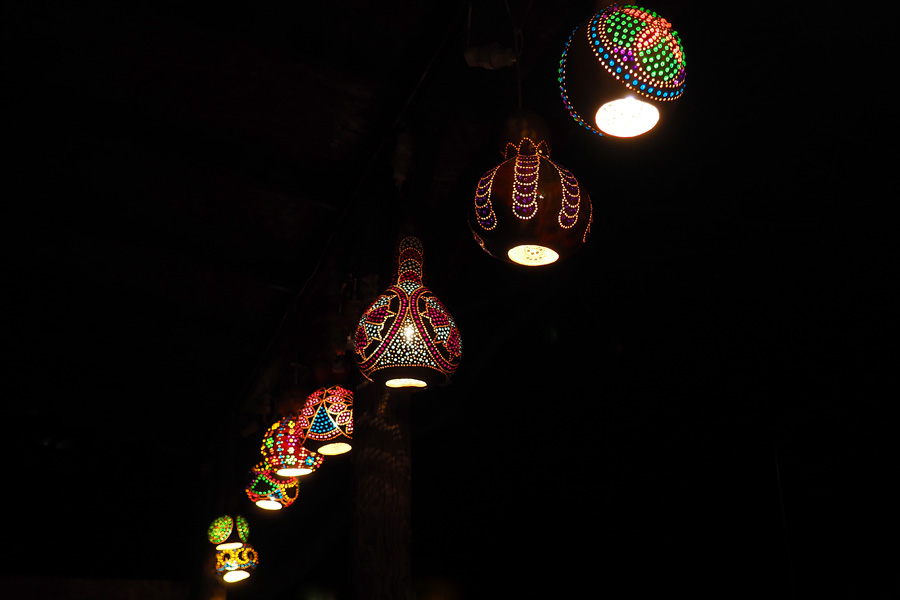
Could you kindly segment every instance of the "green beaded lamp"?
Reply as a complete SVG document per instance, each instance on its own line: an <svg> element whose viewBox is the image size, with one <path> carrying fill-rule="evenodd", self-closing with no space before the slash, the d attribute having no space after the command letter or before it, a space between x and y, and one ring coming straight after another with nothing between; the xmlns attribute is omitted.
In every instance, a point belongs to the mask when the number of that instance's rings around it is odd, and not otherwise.
<svg viewBox="0 0 900 600"><path fill-rule="evenodd" d="M249 536L249 525L246 519L240 515L236 515L233 519L229 514L216 518L210 525L207 532L210 543L216 544L216 550L222 550L238 548L243 546Z"/></svg>
<svg viewBox="0 0 900 600"><path fill-rule="evenodd" d="M677 100L681 98L685 87L685 56L679 34L666 19L642 7L614 4L605 8L577 27L568 40L559 65L559 84L564 105L577 123L595 134L624 138L638 136L650 130L671 111Z"/></svg>

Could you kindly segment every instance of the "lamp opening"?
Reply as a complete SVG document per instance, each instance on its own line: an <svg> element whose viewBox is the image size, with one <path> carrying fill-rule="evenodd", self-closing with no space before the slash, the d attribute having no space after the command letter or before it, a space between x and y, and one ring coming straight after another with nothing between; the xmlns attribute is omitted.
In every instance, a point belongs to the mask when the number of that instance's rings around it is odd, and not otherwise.
<svg viewBox="0 0 900 600"><path fill-rule="evenodd" d="M325 455L336 455L343 454L350 451L352 449L351 445L343 442L334 442L322 446L318 448L318 453Z"/></svg>
<svg viewBox="0 0 900 600"><path fill-rule="evenodd" d="M242 580L247 578L251 575L246 571L239 570L235 571L231 571L227 572L223 575L223 581L230 583Z"/></svg>
<svg viewBox="0 0 900 600"><path fill-rule="evenodd" d="M526 266L541 266L550 264L556 262L559 258L559 254L550 248L545 246L537 245L519 245L508 250L508 255L509 259L518 264Z"/></svg>
<svg viewBox="0 0 900 600"><path fill-rule="evenodd" d="M225 543L219 544L214 548L217 550L227 550L239 548L243 546L243 542L229 542Z"/></svg>
<svg viewBox="0 0 900 600"><path fill-rule="evenodd" d="M266 499L261 500L257 500L255 504L259 507L266 510L278 510L282 509L282 504L274 500Z"/></svg>
<svg viewBox="0 0 900 600"><path fill-rule="evenodd" d="M659 110L651 104L637 99L631 96L608 102L599 108L595 117L595 121L599 129L606 134L616 137L634 137L645 133L653 128L658 123L660 116Z"/></svg>
<svg viewBox="0 0 900 600"><path fill-rule="evenodd" d="M390 379L385 382L385 386L393 388L416 387L422 388L427 387L427 383L421 380L412 378L396 378L394 379Z"/></svg>
<svg viewBox="0 0 900 600"><path fill-rule="evenodd" d="M293 477L305 475L313 472L313 469L305 468L298 468L294 467L292 468L283 468L276 471L277 474L286 477Z"/></svg>

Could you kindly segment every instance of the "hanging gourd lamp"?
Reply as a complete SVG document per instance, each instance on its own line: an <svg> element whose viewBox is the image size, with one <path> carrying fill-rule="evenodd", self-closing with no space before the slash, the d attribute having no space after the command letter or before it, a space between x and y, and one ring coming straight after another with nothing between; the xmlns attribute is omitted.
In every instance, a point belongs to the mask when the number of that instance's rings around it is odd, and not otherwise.
<svg viewBox="0 0 900 600"><path fill-rule="evenodd" d="M683 93L685 86L685 57L680 37L669 22L654 12L635 6L614 4L605 8L577 27L567 42L559 65L559 83L564 104L575 121L596 134L625 138L640 135L652 129L671 109Z"/></svg>
<svg viewBox="0 0 900 600"><path fill-rule="evenodd" d="M284 418L274 423L264 435L261 447L261 453L264 457L267 465L279 475L285 477L293 477L305 475L313 472L319 468L323 461L323 455L313 452L303 446L304 433L300 425L301 420L296 414Z"/></svg>
<svg viewBox="0 0 900 600"><path fill-rule="evenodd" d="M409 236L400 240L396 251L393 284L372 303L361 317L355 335L355 347L357 363L364 376L370 380L392 388L412 387L421 388L447 382L459 365L462 347L459 330L453 318L433 292L424 285L424 251L422 243L417 237Z"/></svg>
<svg viewBox="0 0 900 600"><path fill-rule="evenodd" d="M246 543L249 536L249 524L243 516L237 515L233 518L228 515L217 517L208 528L208 538L210 542L216 544L216 570L222 576L224 581L229 583L245 579L250 575L249 570L255 569L258 564L258 555L254 548Z"/></svg>
<svg viewBox="0 0 900 600"><path fill-rule="evenodd" d="M474 199L469 208L469 225L476 241L487 253L499 259L530 267L548 265L575 252L587 241L592 221L592 209L589 196L570 172L549 158L549 150L543 141L536 144L529 138L524 138L516 145L508 144L504 161L487 172L477 184Z"/></svg>
<svg viewBox="0 0 900 600"><path fill-rule="evenodd" d="M305 437L304 446L313 451L323 455L339 455L350 451L353 429L353 392L340 386L322 387L307 397L305 405L299 412L298 421Z"/></svg>
<svg viewBox="0 0 900 600"><path fill-rule="evenodd" d="M246 519L242 515L237 515L233 518L229 515L224 515L216 518L211 524L208 529L208 538L211 543L216 544L216 550L224 550L238 548L244 545L249 536L249 525Z"/></svg>
<svg viewBox="0 0 900 600"><path fill-rule="evenodd" d="M281 477L266 464L263 460L251 469L245 491L249 499L259 507L266 510L279 510L292 504L296 499L298 494L299 480L295 477Z"/></svg>
<svg viewBox="0 0 900 600"><path fill-rule="evenodd" d="M256 569L259 563L259 557L257 551L250 545L244 545L238 548L219 550L216 553L216 569L226 583L231 583L245 579L250 576L250 571Z"/></svg>

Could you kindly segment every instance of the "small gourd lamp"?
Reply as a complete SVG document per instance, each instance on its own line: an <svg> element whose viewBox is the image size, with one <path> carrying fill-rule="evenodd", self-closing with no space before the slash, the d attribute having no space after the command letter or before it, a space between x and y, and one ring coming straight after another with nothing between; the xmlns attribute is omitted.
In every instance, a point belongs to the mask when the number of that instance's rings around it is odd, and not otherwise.
<svg viewBox="0 0 900 600"><path fill-rule="evenodd" d="M259 557L257 552L251 545L245 545L239 548L220 550L216 551L216 569L226 583L231 583L247 579L250 575L250 571L256 569L259 563Z"/></svg>
<svg viewBox="0 0 900 600"><path fill-rule="evenodd" d="M421 388L447 382L459 365L462 347L459 329L449 312L429 288L424 285L424 248L418 237L408 236L400 240L396 252L393 284L374 301L362 315L355 334L355 347L357 363L363 375L370 380L392 388Z"/></svg>
<svg viewBox="0 0 900 600"><path fill-rule="evenodd" d="M303 446L304 438L304 433L301 427L301 419L296 415L292 415L275 422L264 435L260 451L264 457L267 465L279 475L285 477L294 477L310 474L320 467L324 459L322 455L311 451Z"/></svg>
<svg viewBox="0 0 900 600"><path fill-rule="evenodd" d="M208 538L210 542L216 544L216 550L222 550L242 547L249 536L249 525L246 519L242 515L237 515L233 518L229 515L225 515L216 518L211 524L208 529Z"/></svg>
<svg viewBox="0 0 900 600"><path fill-rule="evenodd" d="M576 28L568 40L559 65L559 83L563 101L573 119L593 133L625 138L640 135L654 128L682 95L685 87L685 57L680 37L667 20L653 12L637 6L612 4L594 15Z"/></svg>
<svg viewBox="0 0 900 600"><path fill-rule="evenodd" d="M279 510L292 504L297 499L299 484L299 480L295 477L281 477L266 464L263 460L251 469L245 491L249 499L260 508L267 510Z"/></svg>
<svg viewBox="0 0 900 600"><path fill-rule="evenodd" d="M210 542L216 544L216 569L226 583L230 583L242 580L250 576L249 571L257 567L259 561L257 551L247 543L249 535L249 524L243 516L237 515L233 518L229 515L217 517L208 528L208 538Z"/></svg>
<svg viewBox="0 0 900 600"><path fill-rule="evenodd" d="M353 393L347 389L336 385L329 387L323 387L309 395L303 408L299 411L298 420L305 438L304 447L325 456L342 454L350 451L353 431Z"/></svg>
<svg viewBox="0 0 900 600"><path fill-rule="evenodd" d="M521 139L518 145L508 144L504 161L490 170L480 179L468 211L469 225L476 242L490 255L502 260L530 267L548 265L575 252L587 241L592 221L592 208L589 196L576 179L566 168L550 159L549 150L543 141L536 144L528 137Z"/></svg>

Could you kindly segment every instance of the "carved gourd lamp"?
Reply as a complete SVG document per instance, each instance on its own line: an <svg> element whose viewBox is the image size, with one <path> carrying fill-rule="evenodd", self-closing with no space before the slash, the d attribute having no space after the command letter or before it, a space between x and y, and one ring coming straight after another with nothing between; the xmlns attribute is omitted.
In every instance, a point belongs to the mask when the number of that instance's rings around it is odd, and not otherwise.
<svg viewBox="0 0 900 600"><path fill-rule="evenodd" d="M640 135L650 130L671 111L685 89L685 55L679 35L668 21L655 13L637 6L613 4L605 8L577 27L568 39L559 65L559 84L564 105L576 122L595 134L626 138Z"/></svg>
<svg viewBox="0 0 900 600"><path fill-rule="evenodd" d="M353 431L353 393L347 389L336 385L321 388L308 396L304 405L297 416L305 440L303 445L310 450L326 456L343 454L350 451Z"/></svg>
<svg viewBox="0 0 900 600"><path fill-rule="evenodd" d="M216 572L228 583L239 581L250 576L250 571L258 566L259 558L255 549L247 543L249 536L249 524L243 516L237 515L232 518L229 514L215 518L207 530L208 540L215 545L216 553Z"/></svg>
<svg viewBox="0 0 900 600"><path fill-rule="evenodd" d="M273 424L264 435L260 450L267 465L279 475L285 477L294 477L310 474L320 467L324 459L321 454L311 451L303 446L305 435L301 425L302 419L297 415L289 415Z"/></svg>
<svg viewBox="0 0 900 600"><path fill-rule="evenodd" d="M253 467L249 474L245 492L250 500L259 507L266 510L279 510L291 505L296 499L298 495L299 481L297 477L282 477L269 467L266 462L262 461Z"/></svg>
<svg viewBox="0 0 900 600"><path fill-rule="evenodd" d="M478 245L492 256L501 260L530 267L548 265L577 251L587 241L592 221L592 208L589 196L576 179L566 168L550 159L549 150L543 141L536 143L526 136L516 145L508 144L503 162L488 171L479 181L468 211L469 226Z"/></svg>
<svg viewBox="0 0 900 600"><path fill-rule="evenodd" d="M459 330L453 317L431 290L425 286L423 244L416 236L402 238L396 249L393 284L376 299L363 314L356 329L355 348L357 363L363 375L370 380L392 388L422 388L447 382L459 365L462 348Z"/></svg>

